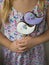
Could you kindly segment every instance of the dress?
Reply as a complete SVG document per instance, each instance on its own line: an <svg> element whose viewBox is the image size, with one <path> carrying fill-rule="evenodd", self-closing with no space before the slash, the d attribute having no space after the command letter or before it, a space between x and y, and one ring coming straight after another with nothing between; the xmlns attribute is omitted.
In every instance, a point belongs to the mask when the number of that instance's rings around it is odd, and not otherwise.
<svg viewBox="0 0 49 65"><path fill-rule="evenodd" d="M45 55L44 46L45 45L41 44L39 45L38 45L32 48L26 52L25 52L21 54L15 53L11 51L7 48L3 47L2 49L3 51L4 61L4 65L46 65L46 61L45 57L47 57ZM22 34L18 33L16 29L17 24L17 20L18 22L21 18L22 20L23 14L22 13L17 11L12 7L11 12L11 14L9 14L9 19L8 17L10 24L5 24L3 21L3 25L1 29L2 32L10 41L14 41L16 39L21 39L22 38ZM38 36L42 34L46 31L47 27L46 21L45 17L46 19L46 14L47 4L44 8L44 16L45 14L43 21L43 23L42 21L39 25L35 26L37 27L35 31L33 33L29 34L34 37ZM41 16L43 14L40 10L38 6L38 4L37 4L32 11L35 13L37 13L35 14ZM1 8L1 4L0 2L0 6ZM3 32L4 32L5 33L3 33Z"/></svg>

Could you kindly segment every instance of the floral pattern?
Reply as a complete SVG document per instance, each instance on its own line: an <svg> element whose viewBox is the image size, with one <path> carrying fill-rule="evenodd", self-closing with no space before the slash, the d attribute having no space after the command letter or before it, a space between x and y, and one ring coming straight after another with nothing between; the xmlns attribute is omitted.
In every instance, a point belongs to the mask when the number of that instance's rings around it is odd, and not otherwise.
<svg viewBox="0 0 49 65"><path fill-rule="evenodd" d="M39 45L38 45L31 49L26 52L25 52L21 54L15 53L11 51L7 48L3 47L2 50L3 48L4 63L4 65L46 65L46 61L45 56L46 58L44 50L44 46L45 45L41 44ZM17 11L12 7L11 13L9 15L9 19L8 17L9 21L10 24L7 24L3 22L1 30L3 34L11 41L13 41L17 39L21 39L23 36L23 35L17 32L17 28L16 27L20 20L22 20L22 19L24 15L25 14L21 14L23 13ZM45 16L42 22L38 25L36 26L36 30L32 33L29 35L35 37L40 35L45 32L47 28L46 21L45 17L46 17L46 13L47 5L45 5L44 10L44 14ZM38 16L44 15L43 14L40 9L39 10L38 3L32 11ZM3 0L0 0L0 8L3 6L1 5L3 2ZM47 1L46 3L48 3ZM5 33L3 33L3 32L4 32Z"/></svg>

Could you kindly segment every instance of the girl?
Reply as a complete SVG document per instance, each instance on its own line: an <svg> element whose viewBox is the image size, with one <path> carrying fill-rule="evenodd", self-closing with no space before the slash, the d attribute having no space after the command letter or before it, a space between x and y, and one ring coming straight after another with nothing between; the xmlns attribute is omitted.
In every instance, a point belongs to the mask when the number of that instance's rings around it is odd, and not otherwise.
<svg viewBox="0 0 49 65"><path fill-rule="evenodd" d="M48 7L48 2L43 0L0 0L0 42L2 46L3 44L3 49L2 47L3 51L4 61L4 65L46 65L45 58L44 48L43 44L39 44L42 43L43 43L49 40L49 33L48 35L49 31L49 23L48 18L49 20L49 15L48 11L49 13L49 7L48 9L49 5ZM26 23L26 20L28 21L28 20L32 21L32 19L35 19L33 18L31 19L27 19L25 18L27 17L29 16L29 18L35 16L36 19L37 17L38 19L42 17L43 18L40 23L38 23L39 21L36 23L34 23L35 27L36 27L34 31L30 34L29 33L29 37L28 35L24 37L23 38L22 34L17 31L17 24L22 21L25 21ZM48 22L48 26L47 24Z"/></svg>

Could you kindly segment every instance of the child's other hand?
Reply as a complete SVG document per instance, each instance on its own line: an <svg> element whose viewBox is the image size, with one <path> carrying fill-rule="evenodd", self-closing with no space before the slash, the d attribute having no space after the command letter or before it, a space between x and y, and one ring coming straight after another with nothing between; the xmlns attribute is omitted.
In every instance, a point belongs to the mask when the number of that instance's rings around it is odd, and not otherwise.
<svg viewBox="0 0 49 65"><path fill-rule="evenodd" d="M21 44L20 40L18 40L14 41L14 42L10 44L10 48L9 48L11 51L20 53L24 52L25 47L21 47L20 44ZM22 43L23 43L23 42L22 41Z"/></svg>
<svg viewBox="0 0 49 65"><path fill-rule="evenodd" d="M21 41L21 44L19 44L21 48L26 48L23 50L24 52L29 50L30 49L34 46L34 42L35 42L33 37L33 41L32 43L32 38L30 36L26 36L28 37L24 37Z"/></svg>

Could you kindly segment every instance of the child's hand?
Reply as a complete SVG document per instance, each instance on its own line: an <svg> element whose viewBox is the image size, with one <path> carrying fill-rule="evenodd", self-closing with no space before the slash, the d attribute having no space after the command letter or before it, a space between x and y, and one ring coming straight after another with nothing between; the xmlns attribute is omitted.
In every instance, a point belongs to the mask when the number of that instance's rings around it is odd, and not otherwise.
<svg viewBox="0 0 49 65"><path fill-rule="evenodd" d="M21 44L19 44L21 48L26 48L23 51L27 51L30 49L34 46L34 43L35 41L33 40L33 42L32 42L32 38L28 36L23 38L21 41ZM34 38L33 39L34 39Z"/></svg>
<svg viewBox="0 0 49 65"><path fill-rule="evenodd" d="M25 47L22 48L20 45L21 44L20 40L18 40L14 41L12 44L11 42L10 49L11 51L20 53L24 52ZM23 43L23 42L22 41L22 43Z"/></svg>

